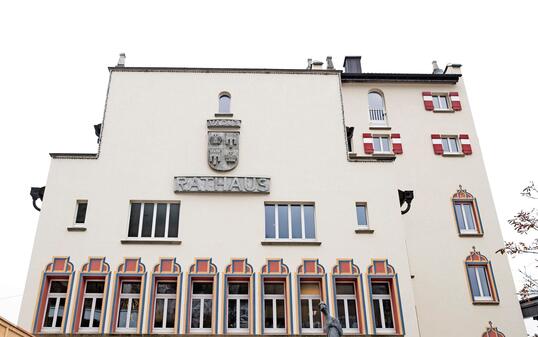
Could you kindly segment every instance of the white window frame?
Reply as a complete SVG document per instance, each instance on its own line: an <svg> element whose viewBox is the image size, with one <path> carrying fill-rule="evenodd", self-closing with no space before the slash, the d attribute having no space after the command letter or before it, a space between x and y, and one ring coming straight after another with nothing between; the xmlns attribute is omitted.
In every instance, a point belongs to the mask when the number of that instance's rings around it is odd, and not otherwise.
<svg viewBox="0 0 538 337"><path fill-rule="evenodd" d="M56 281L60 282L64 282L69 280L61 279L50 279L49 283L46 303L44 303L45 307L44 312L43 319L41 327L43 332L57 332L61 331L61 327L65 322L67 312L66 308L67 300L67 294L68 288L65 293L52 293L51 290L52 283ZM44 326L47 315L47 312L46 312L49 300L49 299L54 298L56 299L55 303L55 307L53 316L52 327L46 327ZM64 304L62 320L62 324L58 327L55 326L57 322L59 307L60 302L62 298L65 299ZM69 288L69 282L67 286Z"/></svg>
<svg viewBox="0 0 538 337"><path fill-rule="evenodd" d="M374 150L374 154L392 154L392 148L391 137L388 135L373 135L372 138L372 146ZM379 137L379 140L381 151L377 151L375 148L375 139ZM387 149L384 148L382 139L387 139L387 143L388 147Z"/></svg>
<svg viewBox="0 0 538 337"><path fill-rule="evenodd" d="M380 91L374 90L370 90L372 91L369 91L367 96L368 102L369 100L369 95L372 94L376 94L380 96L382 101L382 107L381 109L373 108L368 103L369 119L370 125L377 126L386 126L388 125L386 108L384 96ZM382 116L382 119L372 119L372 115Z"/></svg>
<svg viewBox="0 0 538 337"><path fill-rule="evenodd" d="M306 203L302 202L292 203L284 202L280 203L266 203L265 206L274 206L275 211L274 215L275 219L275 238L265 238L265 240L270 241L302 241L300 242L309 241L317 241L316 217L315 212L315 203ZM293 238L292 231L293 228L292 223L292 206L301 206L301 230L302 238ZM314 238L306 238L306 228L304 206L312 206L314 213ZM287 206L287 218L288 238L280 238L279 210L279 206Z"/></svg>
<svg viewBox="0 0 538 337"><path fill-rule="evenodd" d="M218 114L231 114L231 94L227 92L222 92L219 94L218 103ZM224 109L224 105L222 102L223 97L227 97L228 98L227 109L229 111L220 111L222 110L227 110L225 109Z"/></svg>
<svg viewBox="0 0 538 337"><path fill-rule="evenodd" d="M213 325L213 307L214 303L213 294L194 294L193 289L194 283L209 283L213 284L213 288L215 286L214 282L192 281L191 284L191 294L190 309L189 316L190 314L189 325L189 332L196 333L211 333ZM203 328L204 310L205 300L210 298L211 302L211 328ZM199 328L192 328L193 302L196 299L200 300L200 307Z"/></svg>
<svg viewBox="0 0 538 337"><path fill-rule="evenodd" d="M357 331L360 327L354 328L345 328L350 326L349 315L349 300L355 300L355 308L357 317L357 327L359 323L359 315L357 295L357 290L354 282L337 281L335 285L336 301L336 310L338 310L338 300L344 300L344 310L345 322L341 322L342 328L344 332L352 333ZM338 294L336 284L350 284L353 286L354 294Z"/></svg>
<svg viewBox="0 0 538 337"><path fill-rule="evenodd" d="M434 111L447 111L451 110L451 103L448 94L440 93L433 93L432 96L432 103L434 107ZM443 97L446 101L447 108L441 108L440 100L439 97ZM439 106L440 107L436 107L435 104L436 100Z"/></svg>
<svg viewBox="0 0 538 337"><path fill-rule="evenodd" d="M456 214L456 222L459 230L461 234L474 234L479 233L478 230L477 219L476 219L474 211L475 211L474 207L474 203L469 201L454 201L454 206L455 208L459 205L461 207L461 211L465 229L461 229L459 224L458 222L457 211L455 210ZM464 205L468 205L471 209L472 216L472 220L475 226L475 228L470 230L469 225L469 220L467 219L467 215L463 207Z"/></svg>
<svg viewBox="0 0 538 337"><path fill-rule="evenodd" d="M358 229L369 229L370 227L370 222L368 214L368 210L367 203L365 202L356 202L355 205L355 216L357 220L357 225ZM365 226L360 224L359 221L357 211L358 206L359 207L363 207L365 212L366 224Z"/></svg>
<svg viewBox="0 0 538 337"><path fill-rule="evenodd" d="M155 287L155 299L153 305L153 313L152 331L156 333L169 333L173 332L176 325L176 318L178 302L177 299L177 281L157 281ZM164 311L162 327L155 327L155 321L156 317L155 316L157 304L157 299L163 299L164 302L163 313ZM168 294L158 293L157 291L159 283L176 283L176 289L174 294ZM170 328L166 328L168 314L167 316L168 306L170 300L175 300L176 302L174 309L174 321L173 323L174 327Z"/></svg>
<svg viewBox="0 0 538 337"><path fill-rule="evenodd" d="M301 281L299 287L304 283L315 283L319 285L320 294L316 295L308 295L300 294L300 299L299 304L302 311L302 299L303 300L308 300L309 308L308 314L309 318L309 322L310 328L306 328L302 327L302 312L299 318L300 322L301 333L318 333L323 331L323 317L320 312L320 322L322 326L321 328L313 328L314 323L313 300L319 300L320 304L322 302L321 293L321 282L315 282Z"/></svg>
<svg viewBox="0 0 538 337"><path fill-rule="evenodd" d="M271 300L272 305L273 321L273 328L265 328L265 316L262 320L264 332L266 334L282 334L286 332L287 325L286 308L286 283L283 281L264 281L263 287L266 284L283 284L283 293L281 294L264 294L263 301L263 308L265 308L265 300ZM285 322L284 324L284 328L275 328L277 325L277 306L276 304L277 300L283 300L284 304L284 318ZM265 310L263 314L265 315Z"/></svg>
<svg viewBox="0 0 538 337"><path fill-rule="evenodd" d="M391 288L389 282L377 282L380 283L386 283L388 286L389 294L372 294L372 301L378 301L379 305L380 312L375 312L372 306L372 311L374 314L374 322L373 322L376 332L377 333L392 334L396 332L396 328L385 328L385 322L384 311L383 300L389 300L391 308L391 314L394 327L396 323L394 317L394 304L391 297ZM375 315L380 315L381 322L382 328L375 327Z"/></svg>
<svg viewBox="0 0 538 337"><path fill-rule="evenodd" d="M460 154L462 153L461 144L457 136L441 136L441 145L443 150L443 154ZM456 140L455 141L456 147L456 151L453 150L450 140L452 139ZM443 140L445 140L446 138L448 146L448 150L447 152L443 144Z"/></svg>
<svg viewBox="0 0 538 337"><path fill-rule="evenodd" d="M121 333L128 332L136 332L141 319L143 319L140 316L142 303L141 302L141 293L136 294L132 293L122 293L123 283L129 283L136 282L140 283L140 291L142 291L142 281L126 280L122 280L120 284L120 293L118 299L118 306L116 320L117 320L116 325L116 331ZM119 321L121 306L120 304L122 299L128 299L127 312L127 317L126 321L127 327L119 327ZM132 311L132 304L134 299L138 299L139 306L138 311L136 326L131 328L130 324L130 318Z"/></svg>
<svg viewBox="0 0 538 337"><path fill-rule="evenodd" d="M251 317L250 316L250 305L251 305L249 297L250 290L250 286L248 281L227 281L228 285L231 283L242 283L247 284L248 294L227 294L227 299L226 308L228 308L228 303L231 301L235 301L236 307L236 323L235 321L236 327L234 328L228 328L228 318L229 312L227 309L226 315L226 319L225 324L227 328L226 331L233 333L244 333L249 331ZM248 315L247 328L240 328L240 300L247 300L248 311ZM229 291L229 286L227 290Z"/></svg>
<svg viewBox="0 0 538 337"><path fill-rule="evenodd" d="M140 204L140 211L138 223L138 233L136 237L130 237L127 235L129 239L147 239L145 240L154 239L158 240L167 239L179 239L179 215L178 218L178 237L169 237L168 234L169 230L170 206L172 204L177 204L179 207L179 212L181 213L181 202L161 201L131 201L129 211L129 220L128 231L129 233L130 217L131 208L133 204ZM166 204L165 226L164 235L163 237L155 237L156 226L157 210L157 204ZM153 204L152 225L151 236L147 237L142 237L143 223L143 217L145 208L147 204Z"/></svg>
<svg viewBox="0 0 538 337"><path fill-rule="evenodd" d="M476 301L492 301L493 299L492 294L492 290L490 286L490 282L488 274L488 270L487 265L468 265L467 267L473 269L474 275L476 279L480 294L480 296L475 296L472 292L472 286L471 289L471 295L473 296L473 300ZM484 286L481 282L478 271L479 268L483 268L485 273L486 279L486 283L485 287L489 290L490 296L484 296ZM471 282L471 280L468 281Z"/></svg>
<svg viewBox="0 0 538 337"><path fill-rule="evenodd" d="M101 306L101 316L99 322L101 325L102 319L104 301L103 303L104 295L105 280L95 280L91 279L85 281L85 287L84 294L82 302L82 306L80 316L81 314L79 325L79 332L95 332L99 330L99 326L93 328L93 322L95 315L96 303L98 299L102 299ZM82 327L82 318L84 314L84 304L86 299L92 299L92 302L89 327ZM87 293L87 288L88 282L103 282L103 293Z"/></svg>
<svg viewBox="0 0 538 337"><path fill-rule="evenodd" d="M73 222L74 227L75 226L79 226L84 227L86 223L87 214L88 210L88 200L84 200L82 199L76 201L76 205L75 214ZM79 211L79 206L82 204L86 204L86 213L84 217L84 221L82 222L77 222L77 219Z"/></svg>

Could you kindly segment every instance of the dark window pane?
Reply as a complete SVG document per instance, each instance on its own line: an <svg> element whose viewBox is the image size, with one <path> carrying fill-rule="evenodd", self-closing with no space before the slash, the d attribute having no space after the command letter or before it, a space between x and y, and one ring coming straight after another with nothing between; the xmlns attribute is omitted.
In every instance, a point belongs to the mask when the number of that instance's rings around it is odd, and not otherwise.
<svg viewBox="0 0 538 337"><path fill-rule="evenodd" d="M281 239L285 239L289 238L288 215L288 205L278 205L278 220L279 224L278 228L279 232L279 238Z"/></svg>
<svg viewBox="0 0 538 337"><path fill-rule="evenodd" d="M68 281L51 281L50 288L50 293L66 293L67 291Z"/></svg>
<svg viewBox="0 0 538 337"><path fill-rule="evenodd" d="M366 205L358 205L356 206L356 210L357 216L358 226L362 227L366 227L368 226L366 214Z"/></svg>
<svg viewBox="0 0 538 337"><path fill-rule="evenodd" d="M265 237L268 238L275 238L276 236L275 219L275 206L273 205L265 205Z"/></svg>
<svg viewBox="0 0 538 337"><path fill-rule="evenodd" d="M170 204L169 216L169 220L168 237L171 238L176 238L178 237L179 215L180 209L180 205L178 204Z"/></svg>
<svg viewBox="0 0 538 337"><path fill-rule="evenodd" d="M478 281L476 276L475 267L468 267L467 269L473 297L477 297L481 296L480 291L478 285Z"/></svg>
<svg viewBox="0 0 538 337"><path fill-rule="evenodd" d="M123 328L127 327L127 323L128 303L128 299L121 299L120 301L119 310L118 327L120 328L125 327Z"/></svg>
<svg viewBox="0 0 538 337"><path fill-rule="evenodd" d="M248 328L248 308L249 308L247 299L241 299L240 302L240 328Z"/></svg>
<svg viewBox="0 0 538 337"><path fill-rule="evenodd" d="M205 299L204 302L203 322L203 328L211 328L212 324L212 300L210 299Z"/></svg>
<svg viewBox="0 0 538 337"><path fill-rule="evenodd" d="M164 299L156 299L155 309L154 328L162 328L163 326L164 305Z"/></svg>
<svg viewBox="0 0 538 337"><path fill-rule="evenodd" d="M166 317L166 324L165 328L173 328L174 326L175 316L175 312L176 300L172 299L169 299L168 302Z"/></svg>
<svg viewBox="0 0 538 337"><path fill-rule="evenodd" d="M346 324L345 313L345 305L344 300L340 299L338 299L337 302L337 316L343 328L347 328Z"/></svg>
<svg viewBox="0 0 538 337"><path fill-rule="evenodd" d="M193 294L212 294L213 284L208 282L194 282L193 285Z"/></svg>
<svg viewBox="0 0 538 337"><path fill-rule="evenodd" d="M126 294L139 294L140 292L140 282L123 282L122 284L122 288L121 293Z"/></svg>
<svg viewBox="0 0 538 337"><path fill-rule="evenodd" d="M285 313L284 300L282 299L278 299L276 300L277 312L277 328L285 328Z"/></svg>
<svg viewBox="0 0 538 337"><path fill-rule="evenodd" d="M372 283L372 293L375 294L390 294L389 289L389 284L387 283L379 283L375 282L377 283Z"/></svg>
<svg viewBox="0 0 538 337"><path fill-rule="evenodd" d="M63 319L64 310L65 304L65 298L60 298L59 303L57 314L56 323L55 327L61 327Z"/></svg>
<svg viewBox="0 0 538 337"><path fill-rule="evenodd" d="M191 317L191 328L199 328L200 326L200 320L201 300L199 299L194 299L192 300Z"/></svg>
<svg viewBox="0 0 538 337"><path fill-rule="evenodd" d="M84 223L85 221L87 206L87 202L78 202L77 206L76 223Z"/></svg>
<svg viewBox="0 0 538 337"><path fill-rule="evenodd" d="M373 301L374 307L374 312L375 324L376 328L383 328L381 319L381 315L380 304L379 300L375 300Z"/></svg>
<svg viewBox="0 0 538 337"><path fill-rule="evenodd" d="M100 281L87 281L86 286L86 293L103 293L104 289L104 282Z"/></svg>
<svg viewBox="0 0 538 337"><path fill-rule="evenodd" d="M157 293L160 294L174 294L176 293L177 283L175 282L159 282L157 286Z"/></svg>
<svg viewBox="0 0 538 337"><path fill-rule="evenodd" d="M471 230L475 230L476 228L474 218L473 209L471 204L469 203L463 205L463 208L465 212L465 216L467 221L467 229Z"/></svg>
<svg viewBox="0 0 538 337"><path fill-rule="evenodd" d="M98 328L100 325L101 316L102 300L103 299L99 298L95 300L96 302L94 310L93 322L93 326L94 328Z"/></svg>
<svg viewBox="0 0 538 337"><path fill-rule="evenodd" d="M391 302L389 299L383 299L383 311L385 322L385 328L394 328L392 313Z"/></svg>
<svg viewBox="0 0 538 337"><path fill-rule="evenodd" d="M52 327L54 314L56 306L56 298L49 298L47 302L46 314L43 326L46 327Z"/></svg>
<svg viewBox="0 0 538 337"><path fill-rule="evenodd" d="M264 294L284 294L284 284L282 283L270 283L266 282L265 284L264 282Z"/></svg>
<svg viewBox="0 0 538 337"><path fill-rule="evenodd" d="M302 238L302 229L301 210L301 206L299 205L292 205L291 207L292 233L292 238Z"/></svg>
<svg viewBox="0 0 538 337"><path fill-rule="evenodd" d="M305 205L303 206L304 210L305 232L305 238L310 239L314 239L315 237L315 227L314 210L314 206L312 205Z"/></svg>
<svg viewBox="0 0 538 337"><path fill-rule="evenodd" d="M129 231L128 236L131 237L136 237L138 236L139 226L140 217L141 205L140 203L132 203L131 206L130 218L129 223Z"/></svg>
<svg viewBox="0 0 538 337"><path fill-rule="evenodd" d="M309 302L310 301L302 299L304 300L301 300L301 323L302 328L310 328L309 311Z"/></svg>
<svg viewBox="0 0 538 337"><path fill-rule="evenodd" d="M132 299L131 306L131 313L129 327L132 328L136 327L138 322L139 302L139 300L137 299Z"/></svg>
<svg viewBox="0 0 538 337"><path fill-rule="evenodd" d="M336 288L336 293L344 295L344 294L353 295L355 294L354 287L355 286L351 283L337 283Z"/></svg>
<svg viewBox="0 0 538 337"><path fill-rule="evenodd" d="M237 305L236 300L228 300L228 328L234 328L236 327L237 311Z"/></svg>
<svg viewBox="0 0 538 337"><path fill-rule="evenodd" d="M465 224L462 211L462 205L458 203L454 205L455 209L457 223L460 230L465 230Z"/></svg>
<svg viewBox="0 0 538 337"><path fill-rule="evenodd" d="M478 267L477 269L480 281L480 286L481 284L483 296L487 297L491 296L491 294L489 290L489 283L487 279L486 272L486 268L484 267Z"/></svg>
<svg viewBox="0 0 538 337"><path fill-rule="evenodd" d="M165 235L165 228L166 216L167 204L162 203L158 203L157 206L157 210L155 228L155 237L164 237Z"/></svg>
<svg viewBox="0 0 538 337"><path fill-rule="evenodd" d="M358 320L356 306L356 301L354 300L347 300L348 302L348 309L349 323L349 327L347 328L358 328Z"/></svg>
<svg viewBox="0 0 538 337"><path fill-rule="evenodd" d="M264 323L265 328L273 328L273 300L271 299L265 299L264 302L264 312L265 316Z"/></svg>
<svg viewBox="0 0 538 337"><path fill-rule="evenodd" d="M229 283L229 294L248 294L248 283L243 283Z"/></svg>
<svg viewBox="0 0 538 337"><path fill-rule="evenodd" d="M321 322L321 313L319 309L319 306L320 300L314 299L312 300L313 320L313 328L320 328L322 327Z"/></svg>
<svg viewBox="0 0 538 337"><path fill-rule="evenodd" d="M82 314L80 327L88 327L90 326L91 316L91 310L93 302L94 301L90 298L86 298L84 301L83 306L83 310Z"/></svg>
<svg viewBox="0 0 538 337"><path fill-rule="evenodd" d="M152 203L144 203L143 217L142 232L142 237L151 237L152 233L153 216L154 208L154 204Z"/></svg>

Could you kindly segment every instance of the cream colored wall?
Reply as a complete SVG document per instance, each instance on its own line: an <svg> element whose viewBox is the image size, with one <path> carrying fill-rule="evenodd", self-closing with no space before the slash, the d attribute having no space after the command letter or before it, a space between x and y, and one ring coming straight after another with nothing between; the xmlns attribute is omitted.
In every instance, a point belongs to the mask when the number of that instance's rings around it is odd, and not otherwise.
<svg viewBox="0 0 538 337"><path fill-rule="evenodd" d="M355 127L354 145L362 152L362 132L384 132L369 131L367 93L373 88L381 90L384 94L389 124L393 129L385 132L400 133L404 154L397 157L395 163L356 163L361 166L393 166L396 171L397 188L414 190L415 195L410 212L402 217L404 225L413 285L421 334L426 336L481 336L490 320L508 336L524 336L525 332L507 257L494 253L504 245L479 145L463 80L457 84L400 84L368 83L360 84L344 83L343 90L346 124ZM465 270L464 260L474 246L491 261L500 299L500 305L473 305ZM477 198L484 231L484 237L459 237L450 198L456 191L460 184ZM473 151L473 155L462 157L442 157L434 154L430 134L469 134ZM450 113L435 113L424 109L421 91L444 92L459 91L463 110Z"/></svg>

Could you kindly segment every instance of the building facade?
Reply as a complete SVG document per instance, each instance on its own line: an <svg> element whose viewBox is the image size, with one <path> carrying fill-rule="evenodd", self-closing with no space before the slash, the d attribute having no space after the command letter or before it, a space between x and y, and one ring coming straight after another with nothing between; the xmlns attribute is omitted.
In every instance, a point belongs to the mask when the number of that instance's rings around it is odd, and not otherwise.
<svg viewBox="0 0 538 337"><path fill-rule="evenodd" d="M261 69L150 68L111 66L103 121L99 129L99 152L92 154L53 154L20 316L20 325L38 334L109 333L150 334L323 334L324 323L318 304L326 303L332 315L340 320L345 334L364 335L447 336L521 336L526 334L507 259L494 253L503 242L459 65L450 65L431 74L362 73L359 57L346 57L344 71L323 68L318 61L301 70Z"/></svg>

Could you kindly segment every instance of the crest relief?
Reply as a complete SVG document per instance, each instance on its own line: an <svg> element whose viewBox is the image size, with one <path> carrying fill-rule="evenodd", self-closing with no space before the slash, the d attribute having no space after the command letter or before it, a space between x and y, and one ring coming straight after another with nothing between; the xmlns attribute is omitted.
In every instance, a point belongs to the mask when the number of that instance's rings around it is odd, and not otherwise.
<svg viewBox="0 0 538 337"><path fill-rule="evenodd" d="M231 127L227 124L217 126L213 124L211 126L208 120L208 164L214 170L223 172L232 170L238 165L239 155L239 131L219 130L214 130L215 127L216 129L223 128L227 128Z"/></svg>

